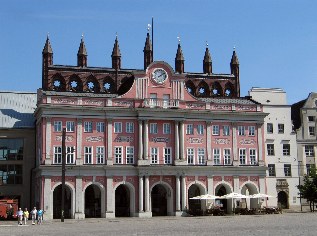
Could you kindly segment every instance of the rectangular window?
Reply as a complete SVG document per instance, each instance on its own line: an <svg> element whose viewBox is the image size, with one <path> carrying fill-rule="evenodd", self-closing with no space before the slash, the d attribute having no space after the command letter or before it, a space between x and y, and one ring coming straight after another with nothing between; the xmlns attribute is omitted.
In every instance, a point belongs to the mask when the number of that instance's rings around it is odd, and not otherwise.
<svg viewBox="0 0 317 236"><path fill-rule="evenodd" d="M130 146L126 147L126 164L134 164L134 148L133 146Z"/></svg>
<svg viewBox="0 0 317 236"><path fill-rule="evenodd" d="M283 155L286 156L290 156L290 144L283 144Z"/></svg>
<svg viewBox="0 0 317 236"><path fill-rule="evenodd" d="M199 135L203 135L204 133L204 126L202 124L198 124L197 127L197 134Z"/></svg>
<svg viewBox="0 0 317 236"><path fill-rule="evenodd" d="M171 132L171 130L170 123L164 123L163 126L163 134L170 134Z"/></svg>
<svg viewBox="0 0 317 236"><path fill-rule="evenodd" d="M171 148L164 148L164 164L170 164L172 163L171 152Z"/></svg>
<svg viewBox="0 0 317 236"><path fill-rule="evenodd" d="M313 126L309 126L309 135L311 136L315 136L315 127Z"/></svg>
<svg viewBox="0 0 317 236"><path fill-rule="evenodd" d="M312 121L311 122L315 121L315 117L313 116L308 116L308 121Z"/></svg>
<svg viewBox="0 0 317 236"><path fill-rule="evenodd" d="M75 126L74 121L66 121L66 132L74 132Z"/></svg>
<svg viewBox="0 0 317 236"><path fill-rule="evenodd" d="M61 132L62 130L62 121L54 121L54 132Z"/></svg>
<svg viewBox="0 0 317 236"><path fill-rule="evenodd" d="M212 135L219 135L219 125L212 125Z"/></svg>
<svg viewBox="0 0 317 236"><path fill-rule="evenodd" d="M92 127L92 122L86 122L88 121L84 122L84 132L92 132L93 128Z"/></svg>
<svg viewBox="0 0 317 236"><path fill-rule="evenodd" d="M54 146L54 154L53 152L54 160L54 164L62 164L62 147L60 146Z"/></svg>
<svg viewBox="0 0 317 236"><path fill-rule="evenodd" d="M291 164L284 164L284 171L285 177L291 177Z"/></svg>
<svg viewBox="0 0 317 236"><path fill-rule="evenodd" d="M273 123L267 123L267 133L271 133L272 135L273 131Z"/></svg>
<svg viewBox="0 0 317 236"><path fill-rule="evenodd" d="M191 124L187 124L186 129L186 134L192 135L193 133L193 125Z"/></svg>
<svg viewBox="0 0 317 236"><path fill-rule="evenodd" d="M314 151L314 146L312 145L305 145L305 151L306 157L314 157L315 156Z"/></svg>
<svg viewBox="0 0 317 236"><path fill-rule="evenodd" d="M276 176L275 168L275 164L268 164L269 177L270 176Z"/></svg>
<svg viewBox="0 0 317 236"><path fill-rule="evenodd" d="M315 165L313 164L306 164L306 167L307 175L310 176L312 175L311 170L312 172L315 168Z"/></svg>
<svg viewBox="0 0 317 236"><path fill-rule="evenodd" d="M97 132L104 132L105 130L105 123L103 122L97 122L97 126L96 124L97 128L96 126Z"/></svg>
<svg viewBox="0 0 317 236"><path fill-rule="evenodd" d="M75 147L71 146L67 146L66 149L66 164L75 164Z"/></svg>
<svg viewBox="0 0 317 236"><path fill-rule="evenodd" d="M92 164L92 158L93 154L92 151L92 147L84 147L84 164Z"/></svg>
<svg viewBox="0 0 317 236"><path fill-rule="evenodd" d="M224 165L231 165L231 150L229 149L224 149Z"/></svg>
<svg viewBox="0 0 317 236"><path fill-rule="evenodd" d="M255 126L250 126L248 127L249 135L250 136L255 136Z"/></svg>
<svg viewBox="0 0 317 236"><path fill-rule="evenodd" d="M158 132L158 128L157 123L150 123L150 133L153 134L157 134Z"/></svg>
<svg viewBox="0 0 317 236"><path fill-rule="evenodd" d="M0 141L0 161L11 160L9 161L19 160L23 160L23 152L24 144L23 139L14 139L8 138L10 139L5 138L1 138Z"/></svg>
<svg viewBox="0 0 317 236"><path fill-rule="evenodd" d="M238 135L240 136L244 136L245 134L245 127L243 126L238 126Z"/></svg>
<svg viewBox="0 0 317 236"><path fill-rule="evenodd" d="M114 133L122 133L122 123L120 122L114 122Z"/></svg>
<svg viewBox="0 0 317 236"><path fill-rule="evenodd" d="M126 122L126 133L134 133L134 123L132 122Z"/></svg>
<svg viewBox="0 0 317 236"><path fill-rule="evenodd" d="M122 164L122 147L115 147L114 150L115 164Z"/></svg>
<svg viewBox="0 0 317 236"><path fill-rule="evenodd" d="M220 159L220 149L213 149L213 153L214 165L220 165L221 164Z"/></svg>
<svg viewBox="0 0 317 236"><path fill-rule="evenodd" d="M9 164L11 165L0 165L0 187L1 185L18 184L22 184L22 165L15 165Z"/></svg>
<svg viewBox="0 0 317 236"><path fill-rule="evenodd" d="M99 164L104 164L105 162L105 151L103 146L99 146L101 147L96 147L96 163Z"/></svg>
<svg viewBox="0 0 317 236"><path fill-rule="evenodd" d="M274 148L274 144L267 144L267 155L270 156L274 156L275 154Z"/></svg>
<svg viewBox="0 0 317 236"><path fill-rule="evenodd" d="M198 164L201 165L205 165L205 149L203 148L198 148Z"/></svg>
<svg viewBox="0 0 317 236"><path fill-rule="evenodd" d="M230 127L228 125L224 125L223 128L223 135L225 136L229 136L230 134Z"/></svg>
<svg viewBox="0 0 317 236"><path fill-rule="evenodd" d="M194 149L192 148L187 148L187 160L188 164L193 165L194 163Z"/></svg>
<svg viewBox="0 0 317 236"><path fill-rule="evenodd" d="M156 164L160 163L158 161L158 148L156 147L152 147L151 150L151 164Z"/></svg>
<svg viewBox="0 0 317 236"><path fill-rule="evenodd" d="M246 149L239 149L239 155L240 165L245 165L246 163Z"/></svg>
<svg viewBox="0 0 317 236"><path fill-rule="evenodd" d="M284 124L278 124L278 133L280 134L284 134Z"/></svg>
<svg viewBox="0 0 317 236"><path fill-rule="evenodd" d="M256 149L250 149L249 152L250 165L257 165L257 160Z"/></svg>

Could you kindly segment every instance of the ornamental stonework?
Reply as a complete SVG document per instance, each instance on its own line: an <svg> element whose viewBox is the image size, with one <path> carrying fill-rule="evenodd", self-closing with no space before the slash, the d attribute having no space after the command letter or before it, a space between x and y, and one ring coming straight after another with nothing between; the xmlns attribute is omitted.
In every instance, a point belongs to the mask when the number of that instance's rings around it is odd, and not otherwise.
<svg viewBox="0 0 317 236"><path fill-rule="evenodd" d="M255 145L256 143L256 141L252 139L243 139L238 142L242 145Z"/></svg>
<svg viewBox="0 0 317 236"><path fill-rule="evenodd" d="M225 145L226 144L230 144L230 140L229 139L221 138L216 138L214 142L216 144Z"/></svg>
<svg viewBox="0 0 317 236"><path fill-rule="evenodd" d="M86 136L86 141L89 142L103 142L103 137L99 136L88 136L87 138Z"/></svg>
<svg viewBox="0 0 317 236"><path fill-rule="evenodd" d="M134 140L132 136L117 136L114 141L115 142L133 142L133 140Z"/></svg>
<svg viewBox="0 0 317 236"><path fill-rule="evenodd" d="M65 138L65 142L70 142L74 141L74 136L70 135L66 135ZM55 141L60 142L62 142L62 135L56 135L55 137Z"/></svg>
<svg viewBox="0 0 317 236"><path fill-rule="evenodd" d="M203 138L199 138L191 137L193 138L188 138L187 141L188 143L193 144L199 144L203 143Z"/></svg>

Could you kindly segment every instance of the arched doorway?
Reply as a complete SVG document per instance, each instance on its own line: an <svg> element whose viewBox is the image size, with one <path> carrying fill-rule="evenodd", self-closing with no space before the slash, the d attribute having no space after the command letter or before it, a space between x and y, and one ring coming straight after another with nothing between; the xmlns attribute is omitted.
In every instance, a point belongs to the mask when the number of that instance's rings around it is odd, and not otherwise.
<svg viewBox="0 0 317 236"><path fill-rule="evenodd" d="M259 208L259 204L263 202L260 201L263 199L254 198L251 198L247 199L241 199L239 200L241 204L242 205L238 205L237 203L237 207L244 208L248 208L250 209L255 208ZM251 183L247 183L242 187L241 192L241 194L249 196L249 195L253 195L258 193L258 191L255 185Z"/></svg>
<svg viewBox="0 0 317 236"><path fill-rule="evenodd" d="M98 186L97 186L93 184L89 186L88 186L85 191L85 218L100 218L101 216L101 192Z"/></svg>
<svg viewBox="0 0 317 236"><path fill-rule="evenodd" d="M151 202L152 212L152 216L167 216L167 192L164 186L160 184L154 186L151 192Z"/></svg>
<svg viewBox="0 0 317 236"><path fill-rule="evenodd" d="M130 194L129 189L124 185L122 184L116 188L115 193L115 217L129 217L130 215Z"/></svg>
<svg viewBox="0 0 317 236"><path fill-rule="evenodd" d="M225 213L227 213L227 209L228 205L227 199L217 199L216 201L216 205L219 205L221 209L225 211ZM227 192L226 188L222 185L221 185L216 188L216 192L215 190L217 196L222 196L227 194Z"/></svg>
<svg viewBox="0 0 317 236"><path fill-rule="evenodd" d="M58 185L54 190L53 195L53 219L60 219L61 217L61 208L62 190L62 185ZM71 198L72 200L71 192L70 188L66 185L65 185L64 204L64 218L66 219L70 219L71 217Z"/></svg>
<svg viewBox="0 0 317 236"><path fill-rule="evenodd" d="M202 195L201 194L199 187L196 185L194 184L190 186L188 190L188 209L190 214L193 215L200 215L202 214L201 205L201 200L199 199L190 199L190 198L198 196Z"/></svg>
<svg viewBox="0 0 317 236"><path fill-rule="evenodd" d="M288 196L286 192L284 191L280 191L278 194L278 207L281 207L283 209L287 209L289 208L288 201Z"/></svg>

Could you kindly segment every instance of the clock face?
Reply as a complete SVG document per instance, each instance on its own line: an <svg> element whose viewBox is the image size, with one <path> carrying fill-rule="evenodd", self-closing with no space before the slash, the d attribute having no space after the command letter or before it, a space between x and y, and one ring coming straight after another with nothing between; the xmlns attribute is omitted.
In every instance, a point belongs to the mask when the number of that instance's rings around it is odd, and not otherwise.
<svg viewBox="0 0 317 236"><path fill-rule="evenodd" d="M163 69L160 68L155 70L152 73L152 77L155 81L157 83L161 84L165 82L167 78L167 72Z"/></svg>

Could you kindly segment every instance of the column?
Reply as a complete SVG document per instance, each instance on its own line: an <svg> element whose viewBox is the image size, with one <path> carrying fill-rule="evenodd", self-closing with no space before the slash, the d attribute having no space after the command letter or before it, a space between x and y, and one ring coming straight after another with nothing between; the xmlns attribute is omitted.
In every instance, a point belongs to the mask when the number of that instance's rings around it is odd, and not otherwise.
<svg viewBox="0 0 317 236"><path fill-rule="evenodd" d="M81 165L83 164L82 155L82 119L77 119L77 131L76 129L77 135L77 148L76 146L77 150L76 161L76 165Z"/></svg>
<svg viewBox="0 0 317 236"><path fill-rule="evenodd" d="M179 126L178 121L175 121L175 135L174 133L175 137L175 160L178 160L179 158Z"/></svg>
<svg viewBox="0 0 317 236"><path fill-rule="evenodd" d="M138 149L138 159L141 160L142 160L143 156L143 131L142 120L139 120L138 123L138 136L139 134L138 139L138 143L139 141L138 146L139 144Z"/></svg>
<svg viewBox="0 0 317 236"><path fill-rule="evenodd" d="M143 184L143 176L139 176L139 212L143 212L143 194L144 196L143 187L144 187Z"/></svg>
<svg viewBox="0 0 317 236"><path fill-rule="evenodd" d="M178 175L176 175L176 212L177 212L181 210L180 201L180 176Z"/></svg>
<svg viewBox="0 0 317 236"><path fill-rule="evenodd" d="M258 162L260 166L264 166L265 163L263 159L263 148L264 144L262 136L262 125L264 124L257 124L257 130L258 146L257 144L258 148Z"/></svg>
<svg viewBox="0 0 317 236"><path fill-rule="evenodd" d="M239 183L239 176L233 176L233 191L236 192L240 192Z"/></svg>
<svg viewBox="0 0 317 236"><path fill-rule="evenodd" d="M46 151L45 161L45 165L50 165L52 164L51 153L51 134L52 130L51 123L51 119L52 118L48 117L46 119L46 132L45 136L46 144L45 143L46 147L45 153Z"/></svg>
<svg viewBox="0 0 317 236"><path fill-rule="evenodd" d="M181 160L185 160L184 153L184 121L181 121L180 124L180 141L179 139L180 145L180 158Z"/></svg>
<svg viewBox="0 0 317 236"><path fill-rule="evenodd" d="M149 212L150 208L149 210L149 194L150 196L149 189L149 176L146 175L145 178L145 204L144 209L145 207L145 212Z"/></svg>
<svg viewBox="0 0 317 236"><path fill-rule="evenodd" d="M75 206L75 219L83 219L85 218L84 209L84 204L83 199L84 199L83 195L85 194L82 189L82 176L76 176L76 181Z"/></svg>
<svg viewBox="0 0 317 236"><path fill-rule="evenodd" d="M206 123L206 127L207 143L207 165L213 165L212 155L212 151L211 136L212 136L211 131L211 123L212 122L208 121Z"/></svg>
<svg viewBox="0 0 317 236"><path fill-rule="evenodd" d="M208 180L207 184L208 190L207 189L208 194L215 195L214 190L213 179L213 175L209 175L207 178L207 182Z"/></svg>
<svg viewBox="0 0 317 236"><path fill-rule="evenodd" d="M232 148L233 160L233 164L234 166L238 166L239 164L239 162L237 150L237 134L236 125L235 123L231 123L232 129Z"/></svg>
<svg viewBox="0 0 317 236"><path fill-rule="evenodd" d="M107 192L106 190L107 198L107 202L106 217L109 218L115 218L114 206L113 191L113 177L111 176L107 176Z"/></svg>
<svg viewBox="0 0 317 236"><path fill-rule="evenodd" d="M144 143L143 141L144 145L144 159L147 160L148 160L148 120L145 120L144 123Z"/></svg>
<svg viewBox="0 0 317 236"><path fill-rule="evenodd" d="M43 195L42 195L40 200L43 199L44 207L43 205L44 209L43 209L45 212L45 219L53 219L53 191L51 191L51 177L49 176L44 176L44 180L41 181L44 181L44 188Z"/></svg>
<svg viewBox="0 0 317 236"><path fill-rule="evenodd" d="M113 155L112 151L113 153L112 146L112 119L108 119L107 122L107 144L108 142L107 149L107 165L113 165Z"/></svg>
<svg viewBox="0 0 317 236"><path fill-rule="evenodd" d="M185 176L182 176L181 183L182 199L182 210L185 210L186 207L188 210L186 195L186 185Z"/></svg>

